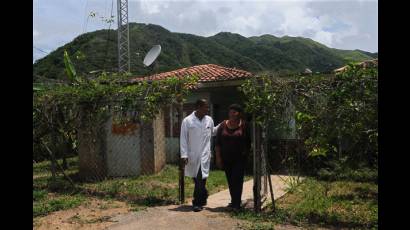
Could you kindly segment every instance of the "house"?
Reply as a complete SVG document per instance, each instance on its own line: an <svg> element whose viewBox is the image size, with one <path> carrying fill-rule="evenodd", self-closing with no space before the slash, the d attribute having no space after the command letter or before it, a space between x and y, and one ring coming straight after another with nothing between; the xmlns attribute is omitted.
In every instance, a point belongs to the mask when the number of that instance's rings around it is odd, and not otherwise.
<svg viewBox="0 0 410 230"><path fill-rule="evenodd" d="M313 72L308 68L306 68L303 73L305 75L311 75Z"/></svg>
<svg viewBox="0 0 410 230"><path fill-rule="evenodd" d="M194 110L194 104L197 99L204 98L208 100L210 107L210 114L216 122L222 121L227 116L227 106L232 103L239 103L240 97L237 89L245 80L254 76L252 73L240 69L223 67L213 64L207 64L203 65L199 65L153 75L141 78L135 78L134 81L146 80L150 80L152 81L165 79L173 76L182 78L191 75L195 75L199 77L198 84L193 91L193 92L187 99L187 103L184 104L184 117ZM169 113L164 116L168 117Z"/></svg>
<svg viewBox="0 0 410 230"><path fill-rule="evenodd" d="M152 122L130 123L121 126L115 123L112 114L100 127L92 127L86 121L82 122L82 128L78 130L79 140L79 169L80 177L85 180L100 180L108 177L135 176L142 174L150 174L158 172L164 167L166 163L176 162L179 157L179 138L180 126L175 108L170 106L159 113ZM195 108L196 99L204 98L208 100L210 107L210 113L216 125L227 118L228 106L233 103L241 103L240 94L237 89L245 80L255 76L251 73L240 69L224 67L212 64L199 65L144 77L135 77L130 80L131 83L143 80L159 80L174 76L182 78L194 74L199 77L199 82L194 88L192 93L183 106L183 117L189 115ZM88 117L85 111L81 116Z"/></svg>
<svg viewBox="0 0 410 230"><path fill-rule="evenodd" d="M194 111L195 107L195 103L197 99L204 98L208 100L210 108L210 116L214 119L214 123L218 124L222 121L227 118L228 110L229 105L233 103L241 103L240 93L237 89L245 80L254 77L252 73L240 69L223 67L215 64L207 64L203 65L199 65L167 72L151 75L152 76L134 78L133 81L149 80L153 81L158 80L162 80L173 76L182 78L191 75L195 75L199 77L198 84L193 91L183 106L183 117L185 117ZM166 158L167 162L176 162L179 156L179 138L180 126L178 123L178 118L174 108L169 107L164 109L164 122L166 142Z"/></svg>

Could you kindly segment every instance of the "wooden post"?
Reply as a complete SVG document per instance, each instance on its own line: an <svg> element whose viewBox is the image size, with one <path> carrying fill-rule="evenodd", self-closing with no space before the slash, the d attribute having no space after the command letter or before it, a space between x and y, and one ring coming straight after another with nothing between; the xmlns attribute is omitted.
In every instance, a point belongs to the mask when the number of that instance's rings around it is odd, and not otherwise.
<svg viewBox="0 0 410 230"><path fill-rule="evenodd" d="M71 153L71 145L67 137L67 140L64 141L64 147L63 151L64 151L62 154L62 167L65 171L66 170L68 169L68 165L66 157L67 154Z"/></svg>
<svg viewBox="0 0 410 230"><path fill-rule="evenodd" d="M268 131L269 133L269 129L268 127L267 129L265 125L265 135L264 146L265 153L264 155L266 164L266 168L268 176L267 178L271 197L272 205L272 210L275 211L275 205L273 189L272 185L271 176L270 163L268 155L269 151L268 150L269 145L268 143L270 139L269 138Z"/></svg>
<svg viewBox="0 0 410 230"><path fill-rule="evenodd" d="M255 211L259 212L261 211L262 203L261 191L262 187L261 188L262 176L262 164L261 159L262 161L261 154L261 131L260 126L256 125L256 135L257 139L256 143L257 143L256 149L257 157L257 198L257 210Z"/></svg>
<svg viewBox="0 0 410 230"><path fill-rule="evenodd" d="M275 211L275 203L273 189L272 185L270 172L269 171L269 175L268 179L270 192L272 204L272 210Z"/></svg>
<svg viewBox="0 0 410 230"><path fill-rule="evenodd" d="M256 133L255 129L256 124L255 119L255 114L253 114L252 117L252 137L253 143L252 147L253 155L253 196L254 206L254 210L256 210L256 196L257 198L256 191L256 176L257 172L256 167Z"/></svg>
<svg viewBox="0 0 410 230"><path fill-rule="evenodd" d="M49 151L50 155L51 168L52 178L53 180L56 179L56 159L53 151ZM54 149L57 149L57 140L55 128L56 127L52 126L53 131L51 133L52 146L54 146Z"/></svg>
<svg viewBox="0 0 410 230"><path fill-rule="evenodd" d="M171 102L170 107L170 122L169 120L170 124L170 133L169 137L171 141L173 137L174 137L173 134L173 106Z"/></svg>
<svg viewBox="0 0 410 230"><path fill-rule="evenodd" d="M253 161L254 169L254 184L253 188L254 196L254 211L256 212L260 212L261 210L261 196L260 192L261 188L261 164L260 159L261 161L260 152L260 136L259 127L257 127L256 118L255 114L253 114L253 133L254 143L253 148L254 158L253 156L254 163Z"/></svg>
<svg viewBox="0 0 410 230"><path fill-rule="evenodd" d="M178 161L179 163L179 198L180 204L183 204L185 201L185 194L184 175L184 171L185 165L181 158L180 143L179 141L179 156L180 156ZM183 105L181 102L178 107L178 122L180 128L182 124L183 114Z"/></svg>

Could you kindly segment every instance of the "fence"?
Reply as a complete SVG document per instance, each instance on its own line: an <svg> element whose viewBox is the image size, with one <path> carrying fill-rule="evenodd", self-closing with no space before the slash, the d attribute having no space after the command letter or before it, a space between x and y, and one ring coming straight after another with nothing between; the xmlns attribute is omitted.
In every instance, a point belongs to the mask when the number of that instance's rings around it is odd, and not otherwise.
<svg viewBox="0 0 410 230"><path fill-rule="evenodd" d="M266 119L254 127L255 144L254 148L255 210L259 211L267 191L265 181L269 173L273 171L296 176L297 181L301 172L318 176L321 169L333 172L363 168L377 168L378 151L377 138L378 134L377 123L377 100L378 72L377 68L365 68L350 66L342 74L305 77L278 78L273 76L263 76L243 85L245 94L248 99L248 109L255 111L257 119ZM283 128L292 126L292 122L295 135L282 135ZM294 129L296 120L298 129ZM273 130L279 135L269 132Z"/></svg>
<svg viewBox="0 0 410 230"><path fill-rule="evenodd" d="M179 186L172 189L179 191L166 196L174 196L173 201L184 199L182 183L183 179L182 168L178 168L179 158L179 131L182 118L182 106L170 105L159 112L154 119L147 121L140 120L138 113L131 111L125 114L113 112L112 108L107 108L107 113L98 115L88 112L87 107L80 111L77 118L76 139L75 143L70 143L78 146L77 154L66 155L66 149L58 145L65 137L50 126L51 134L51 140L45 146L48 153L46 161L33 164L34 184L43 179L53 183L56 189L73 189L81 187L85 184L91 184L98 186L111 183L114 185L122 179L133 178L144 175L155 175L169 165L173 171L178 170L175 179L167 184L156 186L165 191L170 185L179 184ZM101 116L97 120L95 116Z"/></svg>
<svg viewBox="0 0 410 230"><path fill-rule="evenodd" d="M94 115L84 110L79 114L80 125L77 131L78 149L78 156L68 160L68 164L63 165L57 159L55 152L58 148L48 148L50 159L51 179L62 178L73 187L81 186L85 182L96 182L113 181L118 178L135 178L141 175L153 175L159 172L168 165L172 165L177 172L171 184L177 184L176 193L167 194L171 200L183 203L185 199L184 166L179 159L179 133L183 117L191 112L181 105L171 105L161 110L153 120L145 122L137 119L138 114L131 112L124 114L109 113L99 122L95 122ZM295 158L295 146L298 146L297 141L288 139L284 140L275 139L269 129L270 123L257 124L254 116L251 123L252 129L254 196L254 208L258 213L269 196L274 202L273 186L270 177L272 173L280 172L290 174L298 172L297 166L294 171L286 164L298 166L294 161L299 159L299 167L301 158ZM157 187L153 186L151 191L147 191L146 197L149 197L149 193L155 193L157 189L162 189L161 185L157 185ZM110 188L109 192L119 194L119 185L114 189ZM284 167L276 167L281 164Z"/></svg>
<svg viewBox="0 0 410 230"><path fill-rule="evenodd" d="M254 199L254 211L259 213L269 197L271 199L273 211L275 210L274 193L274 186L271 179L271 174L288 175L294 176L294 179L290 179L289 184L293 183L298 183L302 172L301 161L307 157L303 150L303 143L296 138L280 137L271 132L269 128L272 126L271 121L265 121L261 124L257 124L254 113L252 121L253 159Z"/></svg>

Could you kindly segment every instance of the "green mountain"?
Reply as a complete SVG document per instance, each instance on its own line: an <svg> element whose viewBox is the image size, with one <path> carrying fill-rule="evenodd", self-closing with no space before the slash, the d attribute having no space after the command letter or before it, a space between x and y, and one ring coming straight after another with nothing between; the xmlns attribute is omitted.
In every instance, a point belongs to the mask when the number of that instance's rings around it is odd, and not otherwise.
<svg viewBox="0 0 410 230"><path fill-rule="evenodd" d="M354 50L356 51L364 54L373 58L376 58L377 60L378 56L378 52L373 53L360 50Z"/></svg>
<svg viewBox="0 0 410 230"><path fill-rule="evenodd" d="M205 37L188 34L171 32L158 25L148 24L130 23L130 37L131 71L133 75L140 76L161 72L194 65L211 63L229 67L235 67L254 72L266 71L299 72L307 68L315 72L327 72L342 66L349 60L359 61L377 58L377 53L371 53L359 50L343 50L333 49L307 38L286 36L279 38L272 35L257 36L248 38L235 33L222 32L210 37ZM110 72L115 72L117 65L117 34L115 30L100 30L83 34L43 58L36 61L33 65L33 81L40 81L47 79L65 79L63 55L64 50L68 51L76 68L78 73L87 73L104 70ZM147 68L143 66L142 61L146 53L155 44L161 44L162 51L155 64L155 68Z"/></svg>

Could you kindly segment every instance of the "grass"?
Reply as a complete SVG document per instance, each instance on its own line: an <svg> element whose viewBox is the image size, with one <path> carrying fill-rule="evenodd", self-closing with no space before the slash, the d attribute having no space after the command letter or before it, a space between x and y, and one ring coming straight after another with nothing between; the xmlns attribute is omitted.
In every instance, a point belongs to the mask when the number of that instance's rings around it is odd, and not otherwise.
<svg viewBox="0 0 410 230"><path fill-rule="evenodd" d="M378 171L373 169L365 168L355 169L357 170L349 169L337 168L331 170L325 169L321 169L318 173L317 178L321 180L329 181L333 181L337 180L342 181L346 181L367 182L378 183Z"/></svg>
<svg viewBox="0 0 410 230"><path fill-rule="evenodd" d="M38 217L43 216L55 211L64 210L76 207L87 201L87 197L81 193L76 193L73 189L71 185L60 177L59 176L55 182L51 180L50 164L49 160L33 164L33 217ZM71 174L77 170L77 166L78 158L74 157L75 158L68 158L67 162L70 169L65 172ZM62 164L62 160L59 160L58 164Z"/></svg>
<svg viewBox="0 0 410 230"><path fill-rule="evenodd" d="M42 177L50 177L51 175L51 165L50 161L44 161L37 163L33 164L33 175L35 178ZM68 169L64 172L69 173L73 173L77 171L78 171L78 157L70 157L72 158L67 158L67 163ZM62 166L62 161L61 159L57 160L57 161L60 166ZM57 171L59 171L58 168Z"/></svg>
<svg viewBox="0 0 410 230"><path fill-rule="evenodd" d="M43 190L37 191L39 190L33 190L33 217L37 217L46 215L54 211L63 210L73 208L78 206L84 202L87 198L79 194L73 195L59 195L53 194Z"/></svg>
<svg viewBox="0 0 410 230"><path fill-rule="evenodd" d="M265 211L260 214L256 214L250 211L244 211L233 215L238 218L251 221L243 228L254 229L273 229L274 224L291 224L307 228L313 226L330 227L341 227L355 229L378 229L378 185L374 183L347 181L339 181L327 182L311 178L307 178L302 184L295 189L276 201L276 211L272 213L272 208L270 205Z"/></svg>
<svg viewBox="0 0 410 230"><path fill-rule="evenodd" d="M132 210L141 210L151 206L174 204L178 203L178 167L175 165L166 165L162 171L156 174L139 176L130 178L115 178L97 182L76 182L76 188L73 188L69 182L60 175L53 181L49 172L50 162L33 163L33 171L34 175L33 180L33 217L48 215L51 212L75 207L79 205L89 197L94 197L102 199L111 199L124 201L131 205ZM227 188L227 182L224 172L220 170L212 170L207 181L207 188L210 194L218 192ZM78 157L68 159L69 169L65 172L74 178L78 172ZM192 197L194 186L192 179L185 177L185 191L186 201ZM247 175L245 179L251 179Z"/></svg>
<svg viewBox="0 0 410 230"><path fill-rule="evenodd" d="M178 168L174 165L166 165L164 169L159 173L151 175L145 175L132 178L121 178L105 180L105 181L97 183L84 183L82 186L86 191L92 194L98 194L112 198L118 198L130 202L130 203L145 206L151 206L173 204L178 202ZM210 193L214 193L225 189L227 184L223 171L218 170L216 171L211 171L210 176L207 182L207 187ZM188 200L192 196L194 185L191 178L185 178L185 193Z"/></svg>

